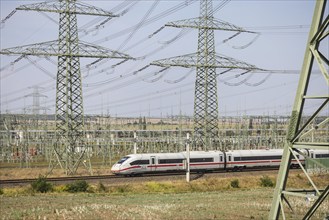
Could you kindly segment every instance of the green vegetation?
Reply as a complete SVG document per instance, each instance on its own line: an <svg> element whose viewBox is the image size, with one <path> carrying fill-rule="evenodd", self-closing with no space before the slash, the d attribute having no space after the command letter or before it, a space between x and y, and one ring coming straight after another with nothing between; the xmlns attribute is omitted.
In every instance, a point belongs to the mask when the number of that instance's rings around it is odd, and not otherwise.
<svg viewBox="0 0 329 220"><path fill-rule="evenodd" d="M235 180L232 180L230 184L232 188L240 188L239 184L239 180L237 179L233 179Z"/></svg>
<svg viewBox="0 0 329 220"><path fill-rule="evenodd" d="M264 176L260 178L260 185L263 187L274 187L274 183L268 176Z"/></svg>
<svg viewBox="0 0 329 220"><path fill-rule="evenodd" d="M49 192L53 190L53 186L52 184L47 182L45 177L40 175L38 179L35 181L31 183L31 187L33 191L34 192L38 192L45 193Z"/></svg>
<svg viewBox="0 0 329 220"><path fill-rule="evenodd" d="M1 219L100 219L145 219L174 220L189 219L193 220L210 219L223 219L227 220L240 219L267 219L272 200L273 189L269 188L260 188L256 189L239 189L208 192L164 193L113 194L107 193L96 194L84 193L75 194L67 193L57 193L11 196L1 196ZM295 207L294 212L290 212L286 214L286 219L302 219L305 209L310 206L303 197L298 200L289 200L290 204ZM329 203L327 199L324 204L319 208L315 214L314 219L324 219Z"/></svg>
<svg viewBox="0 0 329 220"><path fill-rule="evenodd" d="M4 189L0 188L0 195L4 194L3 190Z"/></svg>
<svg viewBox="0 0 329 220"><path fill-rule="evenodd" d="M66 191L69 192L73 193L80 192L87 192L89 185L85 180L78 180L80 181L76 181L72 183L66 185Z"/></svg>
<svg viewBox="0 0 329 220"><path fill-rule="evenodd" d="M105 185L101 182L99 182L97 186L97 192L104 193L108 191L108 190Z"/></svg>
<svg viewBox="0 0 329 220"><path fill-rule="evenodd" d="M275 175L264 176L252 174L239 177L204 177L188 183L183 179L175 181L128 183L109 185L100 182L93 185L83 181L79 181L64 185L55 185L49 193L36 193L29 187L21 187L3 188L3 193L0 197L1 219L154 219L167 220L190 219L194 220L205 219L267 219L273 196L273 182ZM309 205L304 198L296 198L288 200L294 208L294 212L288 213L286 219L301 219L306 209ZM287 183L287 187L292 186L305 189L309 188L307 179L297 173L292 175ZM329 180L329 174L313 175L314 180L320 188L326 187ZM316 211L314 219L323 219L327 212L329 200L326 200L324 204ZM67 192L87 192L75 194ZM11 207L20 207L14 209Z"/></svg>

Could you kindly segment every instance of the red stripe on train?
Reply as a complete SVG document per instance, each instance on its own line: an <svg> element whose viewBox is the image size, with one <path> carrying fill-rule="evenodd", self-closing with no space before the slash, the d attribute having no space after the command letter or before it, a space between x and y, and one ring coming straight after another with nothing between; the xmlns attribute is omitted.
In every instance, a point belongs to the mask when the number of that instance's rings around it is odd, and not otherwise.
<svg viewBox="0 0 329 220"><path fill-rule="evenodd" d="M280 160L263 160L261 161L245 161L237 162L235 161L231 162L227 162L228 165L243 164L252 164L267 163L271 162L272 163L279 163L282 161ZM182 164L165 164L163 165L150 165L146 167L149 168L153 168L170 167L180 167L184 165ZM220 162L220 163L215 162L213 163L191 163L190 166L198 166L215 165L224 165L224 162ZM134 169L141 168L141 166L133 166L131 167L126 168L116 171L112 171L115 172L120 172L125 171L130 169ZM300 162L303 162L305 160L300 160ZM296 160L291 160L294 162L296 162Z"/></svg>

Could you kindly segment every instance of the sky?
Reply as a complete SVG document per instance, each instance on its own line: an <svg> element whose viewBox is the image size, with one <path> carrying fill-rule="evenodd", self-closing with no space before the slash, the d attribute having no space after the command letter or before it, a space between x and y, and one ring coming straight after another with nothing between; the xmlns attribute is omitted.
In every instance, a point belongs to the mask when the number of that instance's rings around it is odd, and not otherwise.
<svg viewBox="0 0 329 220"><path fill-rule="evenodd" d="M184 114L188 116L193 116L194 97L195 69L188 69L180 67L173 67L160 73L158 72L161 68L153 66L143 70L139 70L154 61L197 52L198 33L196 29L166 27L159 29L169 22L199 17L200 1L181 0L137 1L109 1L95 0L80 2L122 15L100 25L107 18L94 16L78 16L79 32L79 40L128 54L136 59L117 65L122 60L118 59L103 60L87 69L88 64L93 63L96 59L86 58L80 59L82 77L84 114L99 114L123 117L136 117L141 116L154 117ZM215 30L215 44L217 53L254 65L262 69L271 70L271 73L258 72L240 75L237 71L225 73L217 77L219 116L264 115L290 115L295 96L305 51L308 35L316 1L245 0L222 1L214 0L213 5L215 18L258 33L254 34L242 33L227 41L235 33L219 30ZM30 56L14 62L19 56L0 55L1 83L1 113L31 113L32 106L38 99L42 108L39 113L55 114L57 57L44 58ZM58 38L58 14L30 11L17 11L14 15L2 22L0 31L0 49L27 45L54 40ZM315 95L328 94L328 87L314 65L308 93ZM28 1L0 0L1 16L2 21L18 6L37 3L43 1ZM321 45L321 51L329 57L329 44L327 39ZM312 101L305 107L310 111L320 103ZM37 90L38 98L33 100L33 95ZM224 71L219 69L217 73Z"/></svg>

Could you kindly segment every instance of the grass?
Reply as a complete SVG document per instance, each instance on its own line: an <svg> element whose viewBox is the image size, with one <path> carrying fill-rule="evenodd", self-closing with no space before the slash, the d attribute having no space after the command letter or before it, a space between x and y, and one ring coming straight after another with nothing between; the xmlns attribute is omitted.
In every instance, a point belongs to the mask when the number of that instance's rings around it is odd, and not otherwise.
<svg viewBox="0 0 329 220"><path fill-rule="evenodd" d="M110 194L106 193L96 194L85 193L73 194L40 194L32 196L1 197L1 219L88 219L134 219L138 220L143 219L175 219L179 220L190 219L194 220L209 219L267 219L271 203L273 191L269 188L218 191L208 192L171 193L165 194L160 193L138 194ZM322 205L313 219L323 219L326 211ZM310 206L305 201L299 202L292 200L293 205L298 204L299 209L304 209ZM288 219L301 219L301 214L288 214ZM326 200L326 204L327 208L329 204Z"/></svg>
<svg viewBox="0 0 329 220"><path fill-rule="evenodd" d="M66 176L66 175L62 169L58 168L54 169L50 175L49 173L48 175L49 170L47 166L46 167L32 168L2 168L0 167L1 172L0 173L0 179L4 180L7 179L16 179L33 178L37 178L41 175L46 175L48 173L47 177L62 177ZM111 166L96 166L98 167L94 167L93 172L94 175L109 175L111 174L110 169ZM79 176L90 175L88 171L80 166L76 175L77 176Z"/></svg>
<svg viewBox="0 0 329 220"><path fill-rule="evenodd" d="M266 219L270 204L271 190L256 190L225 192L209 192L177 193L163 194L159 193L151 194L122 194L118 195L108 194L60 194L42 194L31 196L5 197L1 197L2 204L1 218L4 219L94 219L250 219L252 216L259 219ZM244 212L236 212L236 207L246 207ZM254 196L257 196L257 202L254 202ZM239 198L243 197L243 202Z"/></svg>
<svg viewBox="0 0 329 220"><path fill-rule="evenodd" d="M135 184L134 183L115 185L107 185L100 182L88 188L88 193L69 193L63 185L54 186L53 193L36 193L26 187L8 188L3 189L3 195L0 195L1 219L101 219L175 219L190 219L194 220L205 219L267 219L273 196L273 187L265 187L261 185L263 176L249 176L225 178L206 177L187 183L183 180L179 181L147 182ZM304 198L288 198L291 205L296 208L296 213L288 212L286 218L291 219L302 219L302 213L311 206ZM297 188L309 188L306 178L299 174L294 174L289 178L288 187ZM323 219L328 212L329 200L327 199L323 205L317 211L313 219ZM317 175L312 177L320 188L324 188L329 181L329 175ZM275 176L270 174L267 178L275 182ZM239 183L237 188L231 185L236 179Z"/></svg>

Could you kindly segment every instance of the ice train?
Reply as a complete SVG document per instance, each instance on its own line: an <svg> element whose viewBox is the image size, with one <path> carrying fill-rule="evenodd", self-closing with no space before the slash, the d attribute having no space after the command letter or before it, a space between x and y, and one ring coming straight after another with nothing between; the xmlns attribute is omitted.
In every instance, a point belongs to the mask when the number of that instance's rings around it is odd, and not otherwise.
<svg viewBox="0 0 329 220"><path fill-rule="evenodd" d="M223 170L242 171L243 169L254 168L264 168L279 167L283 153L282 149L271 149L266 150L237 150L225 152L219 151L190 151L190 170L193 172L206 172L218 170ZM178 153L159 153L137 154L132 154L125 156L112 166L111 172L117 175L133 176L146 173L171 172L182 172L186 170L186 164L187 152L180 152ZM305 166L305 159L302 154L307 155L312 158L329 158L329 150L311 150L305 149L300 151L303 153L296 155L302 165ZM292 158L291 166L297 168L299 165L296 159Z"/></svg>

